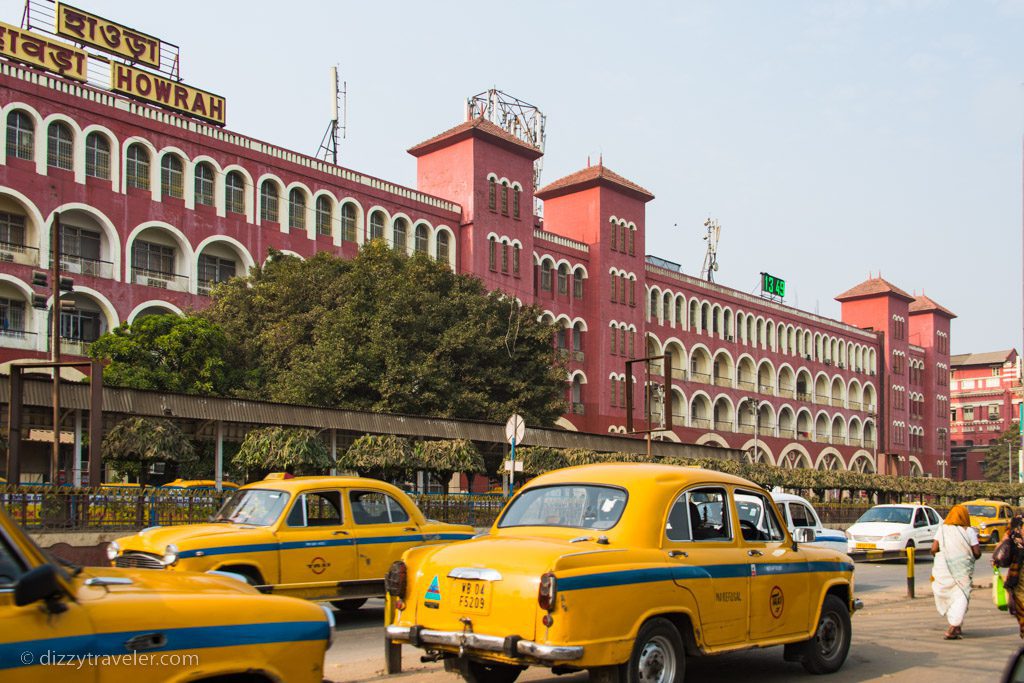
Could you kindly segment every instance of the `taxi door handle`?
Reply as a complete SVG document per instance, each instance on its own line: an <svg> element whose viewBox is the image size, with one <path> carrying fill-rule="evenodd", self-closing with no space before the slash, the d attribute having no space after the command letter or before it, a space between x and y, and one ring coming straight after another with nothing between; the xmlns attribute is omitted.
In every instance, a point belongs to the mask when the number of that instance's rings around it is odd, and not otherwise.
<svg viewBox="0 0 1024 683"><path fill-rule="evenodd" d="M414 527L408 527L404 528L405 533L406 532L414 532L418 530Z"/></svg>
<svg viewBox="0 0 1024 683"><path fill-rule="evenodd" d="M333 532L332 531L332 535L349 535L349 532L346 530L337 530Z"/></svg>
<svg viewBox="0 0 1024 683"><path fill-rule="evenodd" d="M680 557L678 556L688 557L688 553L686 551L678 550L671 550L667 553L670 558Z"/></svg>
<svg viewBox="0 0 1024 683"><path fill-rule="evenodd" d="M756 557L761 556L763 555L762 551L755 549L750 549L752 550L748 550L748 556L752 557Z"/></svg>

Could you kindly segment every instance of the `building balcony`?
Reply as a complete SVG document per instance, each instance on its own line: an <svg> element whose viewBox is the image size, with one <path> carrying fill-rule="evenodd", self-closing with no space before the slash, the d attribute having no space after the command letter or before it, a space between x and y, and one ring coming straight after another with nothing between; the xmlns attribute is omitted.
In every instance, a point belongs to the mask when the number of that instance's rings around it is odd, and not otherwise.
<svg viewBox="0 0 1024 683"><path fill-rule="evenodd" d="M714 378L714 384L721 387L730 388L732 387L732 380L727 377L718 376Z"/></svg>
<svg viewBox="0 0 1024 683"><path fill-rule="evenodd" d="M71 338L61 336L61 353L64 354L78 356L88 356L88 350L93 340Z"/></svg>
<svg viewBox="0 0 1024 683"><path fill-rule="evenodd" d="M758 392L763 394L770 395L775 395L774 386L769 384L760 384L758 387Z"/></svg>
<svg viewBox="0 0 1024 683"><path fill-rule="evenodd" d="M714 424L716 431L731 432L733 431L733 423L730 421L726 421L716 420Z"/></svg>
<svg viewBox="0 0 1024 683"><path fill-rule="evenodd" d="M690 378L690 381L698 383L706 384L710 383L711 378L710 374L703 373L695 371L691 371L689 374Z"/></svg>
<svg viewBox="0 0 1024 683"><path fill-rule="evenodd" d="M109 279L113 277L113 266L112 262L99 259L72 254L62 253L60 265L63 272L74 275L77 274L105 278Z"/></svg>
<svg viewBox="0 0 1024 683"><path fill-rule="evenodd" d="M755 430L754 424L740 424L738 427L738 432L748 434L753 434Z"/></svg>
<svg viewBox="0 0 1024 683"><path fill-rule="evenodd" d="M788 428L784 428L780 427L778 430L779 437L786 438L793 438L796 434L795 430Z"/></svg>
<svg viewBox="0 0 1024 683"><path fill-rule="evenodd" d="M25 350L35 350L37 345L38 334L27 331L23 329L9 328L0 329L0 346Z"/></svg>
<svg viewBox="0 0 1024 683"><path fill-rule="evenodd" d="M802 401L809 402L812 398L810 393L804 392L799 392L799 390L796 394L796 399Z"/></svg>
<svg viewBox="0 0 1024 683"><path fill-rule="evenodd" d="M690 422L690 427L703 428L708 428L710 425L710 420L706 418L696 417L691 417Z"/></svg>
<svg viewBox="0 0 1024 683"><path fill-rule="evenodd" d="M854 410L860 410L862 407L862 403L855 401L848 401L848 408Z"/></svg>
<svg viewBox="0 0 1024 683"><path fill-rule="evenodd" d="M13 263L22 265L39 266L39 252L37 248L9 242L0 242L0 262Z"/></svg>
<svg viewBox="0 0 1024 683"><path fill-rule="evenodd" d="M780 383L779 388L779 396L795 396L795 388L790 385L785 385Z"/></svg>
<svg viewBox="0 0 1024 683"><path fill-rule="evenodd" d="M577 362L584 362L584 352L580 350L575 350L572 354L573 360Z"/></svg>
<svg viewBox="0 0 1024 683"><path fill-rule="evenodd" d="M739 388L745 389L750 391L754 390L756 386L754 382L743 379L739 379L737 382Z"/></svg>
<svg viewBox="0 0 1024 683"><path fill-rule="evenodd" d="M188 292L188 280L187 276L167 272L150 270L139 268L133 268L132 273L132 278L134 283L157 288L184 292Z"/></svg>

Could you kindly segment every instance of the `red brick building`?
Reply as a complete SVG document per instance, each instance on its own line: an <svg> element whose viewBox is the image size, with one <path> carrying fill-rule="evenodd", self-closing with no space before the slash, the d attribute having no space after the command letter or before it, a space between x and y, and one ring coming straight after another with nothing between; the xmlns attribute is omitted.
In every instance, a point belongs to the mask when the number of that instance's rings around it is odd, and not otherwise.
<svg viewBox="0 0 1024 683"><path fill-rule="evenodd" d="M999 351L956 355L951 358L950 399L950 442L953 468L951 478L959 480L983 478L983 465L990 445L996 442L1003 433L1015 426L1018 419L1022 395L1021 376L1021 360L1015 349ZM1012 473L1017 471L1017 453L1015 448L1012 454Z"/></svg>
<svg viewBox="0 0 1024 683"><path fill-rule="evenodd" d="M843 320L833 320L685 274L646 253L645 206L655 195L602 165L590 166L538 189L533 187L533 165L541 151L483 119L472 119L410 149L418 164L417 188L409 188L10 62L0 62L0 113L7 128L0 145L0 361L43 357L48 347L48 310L33 309L33 270L49 266L50 227L58 211L63 232L62 267L74 277L74 310L61 313L62 347L78 355L101 333L152 312L179 312L207 305L210 286L264 260L270 248L305 257L324 250L351 258L367 240L382 239L404 253L424 252L525 302L538 304L558 330L554 346L567 364L565 428L605 433L625 431L625 361L636 356L669 354L674 384L665 402L675 428L659 438L742 448L758 459L786 466L943 474L947 457L950 312L925 297L916 298L878 277L840 294ZM543 201L543 220L533 213L534 197Z"/></svg>

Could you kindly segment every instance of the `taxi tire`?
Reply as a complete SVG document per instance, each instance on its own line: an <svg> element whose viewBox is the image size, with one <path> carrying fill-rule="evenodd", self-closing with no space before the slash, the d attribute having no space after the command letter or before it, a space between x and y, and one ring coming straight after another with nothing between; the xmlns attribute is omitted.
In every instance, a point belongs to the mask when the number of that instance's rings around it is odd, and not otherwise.
<svg viewBox="0 0 1024 683"><path fill-rule="evenodd" d="M343 611L354 611L359 609L367 602L368 598L355 598L353 599L335 600L330 603L336 609Z"/></svg>
<svg viewBox="0 0 1024 683"><path fill-rule="evenodd" d="M833 673L841 668L847 656L852 639L851 620L848 606L839 597L830 594L825 597L814 637L797 645L797 656L806 670L813 674L824 674ZM818 640L818 634L826 620L838 633L836 634L839 639L838 647L831 656L825 656Z"/></svg>
<svg viewBox="0 0 1024 683"><path fill-rule="evenodd" d="M620 677L620 681L627 683L639 683L639 667L649 645L660 647L668 646L674 658L675 673L671 681L682 683L685 673L685 649L681 635L675 625L667 619L658 617L648 620L640 629L634 642L633 650L629 661L626 665L625 675Z"/></svg>

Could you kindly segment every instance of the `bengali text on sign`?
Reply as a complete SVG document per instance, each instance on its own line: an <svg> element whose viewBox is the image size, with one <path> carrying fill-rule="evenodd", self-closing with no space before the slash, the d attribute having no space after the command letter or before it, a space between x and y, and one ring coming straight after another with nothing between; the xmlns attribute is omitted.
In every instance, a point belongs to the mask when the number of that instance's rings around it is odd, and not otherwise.
<svg viewBox="0 0 1024 683"><path fill-rule="evenodd" d="M51 41L44 36L4 23L0 21L0 55L83 82L87 80L87 54L66 44Z"/></svg>
<svg viewBox="0 0 1024 683"><path fill-rule="evenodd" d="M110 21L63 3L58 3L56 13L56 30L57 34L83 44L159 69L160 65L161 41L156 38Z"/></svg>

